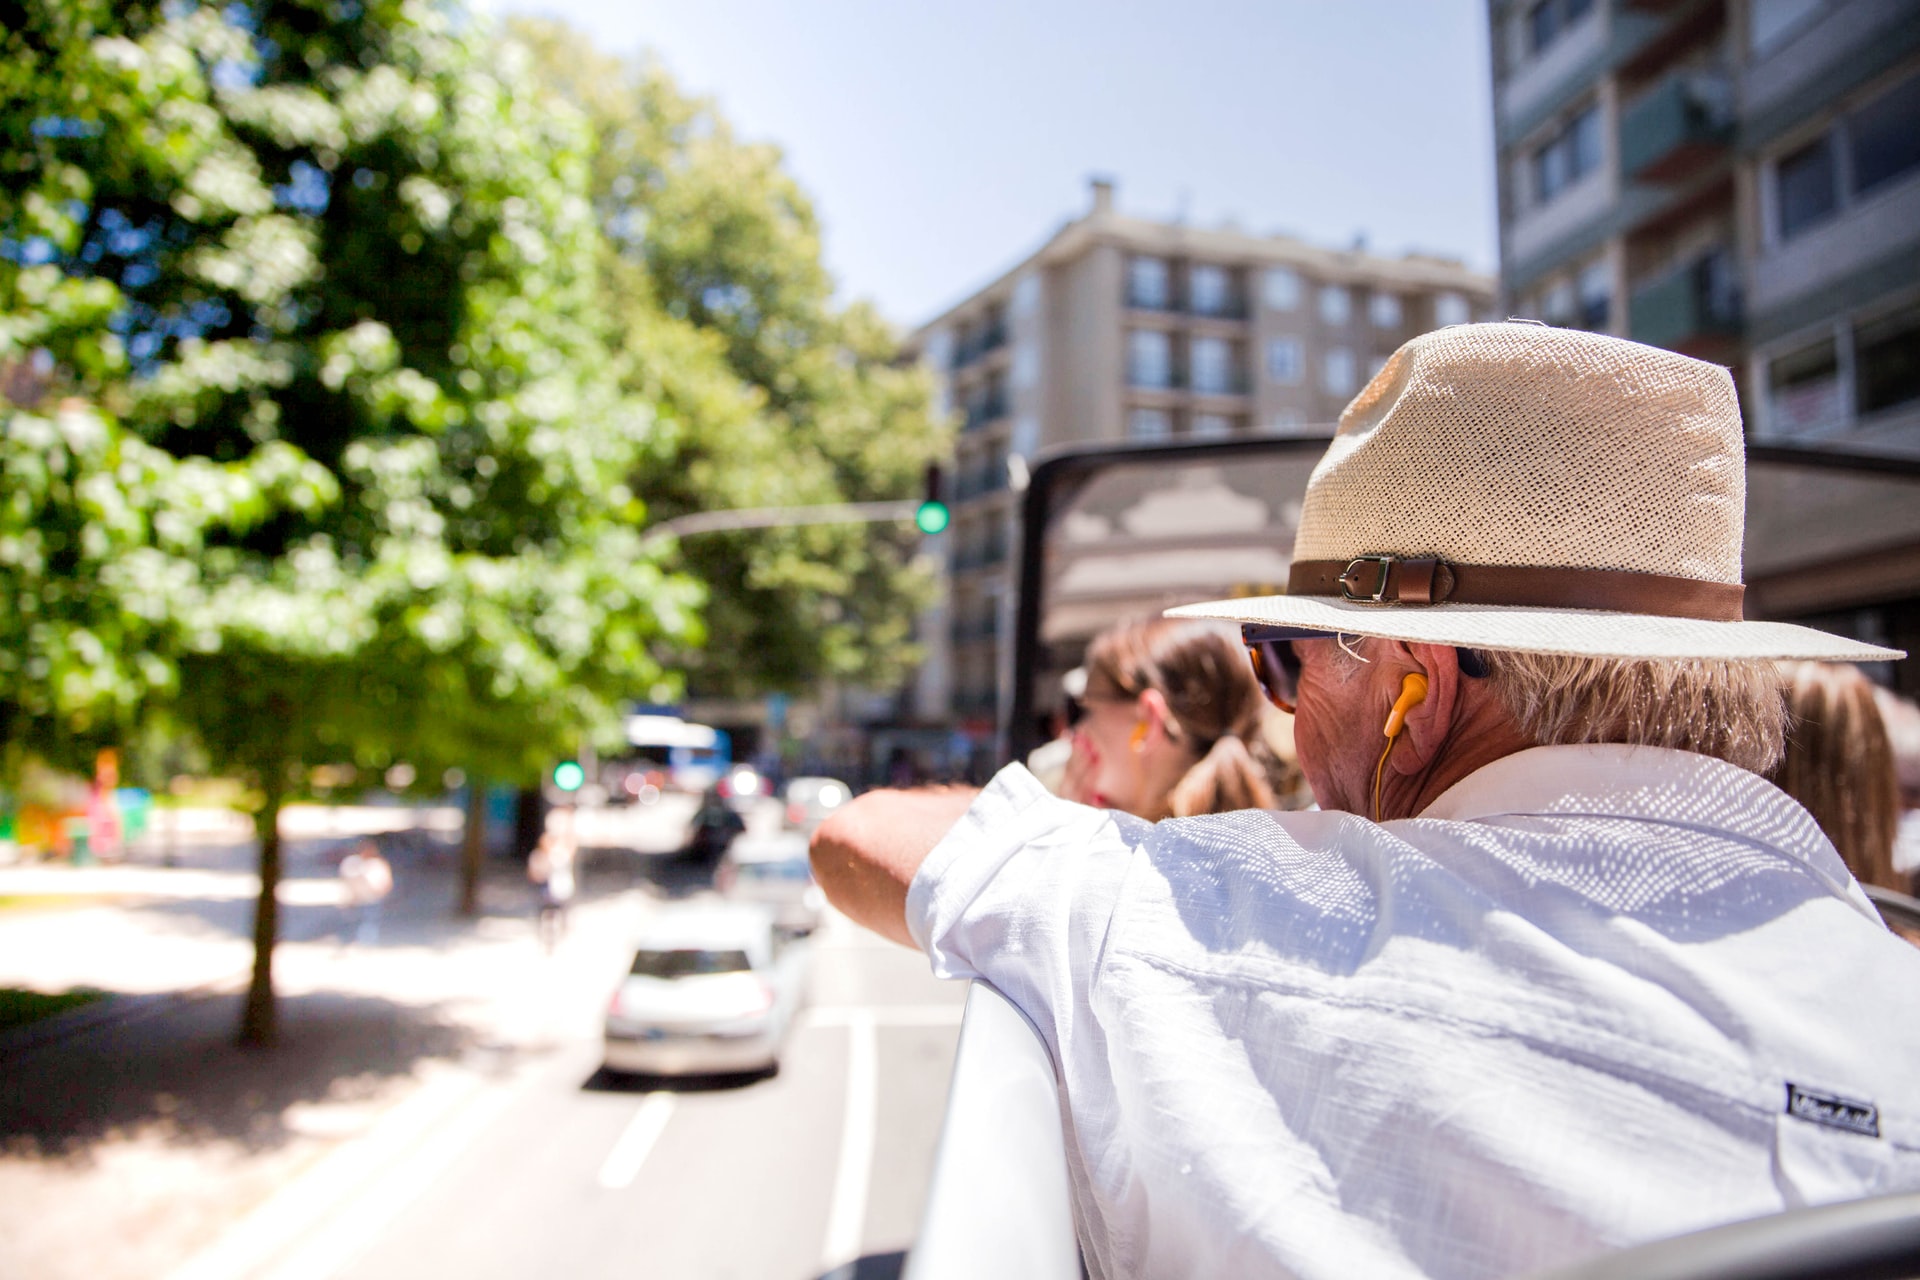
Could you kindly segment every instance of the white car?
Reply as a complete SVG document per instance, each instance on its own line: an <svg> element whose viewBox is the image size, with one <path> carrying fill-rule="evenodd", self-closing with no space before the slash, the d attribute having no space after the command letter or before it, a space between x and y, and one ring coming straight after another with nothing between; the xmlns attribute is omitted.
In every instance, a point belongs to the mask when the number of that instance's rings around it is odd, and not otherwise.
<svg viewBox="0 0 1920 1280"><path fill-rule="evenodd" d="M842 781L827 777L801 776L789 780L784 791L785 806L784 825L810 834L835 810L853 797L852 788Z"/></svg>
<svg viewBox="0 0 1920 1280"><path fill-rule="evenodd" d="M824 894L812 876L806 837L784 832L768 837L740 837L730 845L715 873L715 886L728 900L762 905L773 913L776 926L789 934L802 935L817 929L826 905Z"/></svg>
<svg viewBox="0 0 1920 1280"><path fill-rule="evenodd" d="M604 1063L612 1071L667 1075L743 1073L773 1070L805 989L806 945L786 939L776 931L772 913L763 907L740 904L698 904L668 909L649 921L639 937L630 971L612 997L605 1020Z"/></svg>

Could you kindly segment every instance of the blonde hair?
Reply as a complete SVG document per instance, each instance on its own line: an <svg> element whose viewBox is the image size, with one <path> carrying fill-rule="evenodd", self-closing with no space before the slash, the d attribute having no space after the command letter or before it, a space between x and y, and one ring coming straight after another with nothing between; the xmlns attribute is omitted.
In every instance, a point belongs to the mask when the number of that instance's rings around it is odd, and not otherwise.
<svg viewBox="0 0 1920 1280"><path fill-rule="evenodd" d="M1764 776L1780 758L1787 717L1775 663L1761 661L1701 659L1622 659L1480 650L1496 695L1524 734L1538 745L1617 743L1678 749L1715 757Z"/></svg>
<svg viewBox="0 0 1920 1280"><path fill-rule="evenodd" d="M1097 636L1089 646L1085 662L1091 691L1102 685L1130 699L1153 687L1166 699L1172 718L1171 732L1188 742L1197 759L1164 797L1156 797L1146 817L1184 816L1275 806L1276 796L1296 790L1297 782L1262 734L1269 704L1257 683L1235 628L1206 620L1156 618L1120 623Z"/></svg>
<svg viewBox="0 0 1920 1280"><path fill-rule="evenodd" d="M1852 666L1812 662L1780 663L1791 720L1784 756L1771 778L1810 811L1860 882L1905 892L1911 888L1893 867L1893 846L1899 819L1898 783L1892 746L1871 682Z"/></svg>

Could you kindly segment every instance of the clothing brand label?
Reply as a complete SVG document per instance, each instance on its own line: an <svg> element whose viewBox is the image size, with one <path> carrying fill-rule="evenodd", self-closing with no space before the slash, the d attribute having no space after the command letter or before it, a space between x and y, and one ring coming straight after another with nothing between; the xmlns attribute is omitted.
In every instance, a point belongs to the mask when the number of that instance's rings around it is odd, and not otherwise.
<svg viewBox="0 0 1920 1280"><path fill-rule="evenodd" d="M1871 1103L1813 1091L1789 1082L1787 1086L1787 1113L1797 1118L1827 1127L1876 1138L1880 1136L1877 1107Z"/></svg>

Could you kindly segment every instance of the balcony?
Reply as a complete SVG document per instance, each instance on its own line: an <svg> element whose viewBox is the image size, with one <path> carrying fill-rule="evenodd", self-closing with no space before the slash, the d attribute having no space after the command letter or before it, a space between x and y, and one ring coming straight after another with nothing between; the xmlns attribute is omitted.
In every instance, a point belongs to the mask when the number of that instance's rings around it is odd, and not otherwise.
<svg viewBox="0 0 1920 1280"><path fill-rule="evenodd" d="M962 369L1007 344L1008 336L1004 323L997 320L983 329L965 334L956 342L949 365L954 372Z"/></svg>
<svg viewBox="0 0 1920 1280"><path fill-rule="evenodd" d="M1004 396L996 392L973 400L966 405L962 431L976 431L1006 416L1007 404Z"/></svg>
<svg viewBox="0 0 1920 1280"><path fill-rule="evenodd" d="M1631 339L1645 344L1684 351L1707 340L1739 335L1743 321L1743 308L1735 263L1731 251L1724 248L1711 251L1686 266L1634 292L1630 298L1629 325Z"/></svg>
<svg viewBox="0 0 1920 1280"><path fill-rule="evenodd" d="M1623 176L1632 180L1665 183L1689 178L1707 161L1724 152L1733 133L1733 96L1731 83L1721 74L1684 73L1673 75L1623 112L1620 123L1619 152Z"/></svg>

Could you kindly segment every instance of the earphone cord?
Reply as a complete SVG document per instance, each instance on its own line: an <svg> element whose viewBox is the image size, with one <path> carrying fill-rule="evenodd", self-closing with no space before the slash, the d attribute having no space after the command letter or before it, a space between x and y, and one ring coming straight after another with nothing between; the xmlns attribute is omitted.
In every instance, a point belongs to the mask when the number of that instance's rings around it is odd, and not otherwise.
<svg viewBox="0 0 1920 1280"><path fill-rule="evenodd" d="M1397 740L1397 735L1389 737L1377 764L1373 788L1372 818L1375 823L1380 822L1381 804L1381 795L1384 767L1394 744Z"/></svg>

